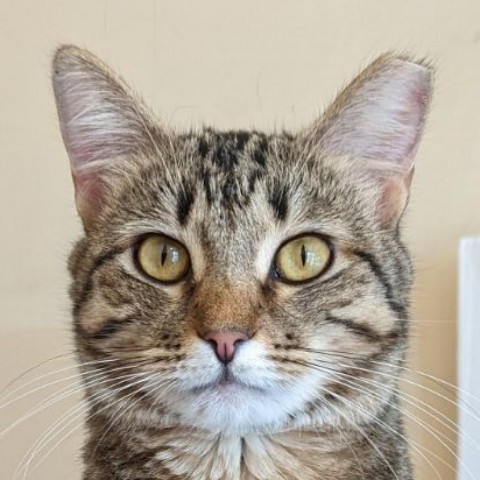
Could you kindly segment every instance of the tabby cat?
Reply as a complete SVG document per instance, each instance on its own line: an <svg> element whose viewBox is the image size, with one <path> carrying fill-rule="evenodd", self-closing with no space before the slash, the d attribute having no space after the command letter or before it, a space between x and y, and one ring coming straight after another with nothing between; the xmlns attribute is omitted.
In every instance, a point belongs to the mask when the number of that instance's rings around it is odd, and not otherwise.
<svg viewBox="0 0 480 480"><path fill-rule="evenodd" d="M352 82L316 122L299 132L220 131L208 128L179 133L160 123L120 78L90 52L66 45L58 50L53 61L53 82L62 134L71 163L77 208L86 232L70 256L75 341L89 409L86 421L88 436L84 450L84 480L327 480L386 479L409 480L413 477L397 389L408 341L408 316L412 269L407 250L400 239L399 224L408 199L415 158L431 96L432 72L428 65L392 53L379 57Z"/></svg>

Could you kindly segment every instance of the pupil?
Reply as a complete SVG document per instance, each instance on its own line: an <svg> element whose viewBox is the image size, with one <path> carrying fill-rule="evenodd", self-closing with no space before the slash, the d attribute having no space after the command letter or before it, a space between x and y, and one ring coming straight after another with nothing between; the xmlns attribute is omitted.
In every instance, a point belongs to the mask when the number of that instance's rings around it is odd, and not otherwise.
<svg viewBox="0 0 480 480"><path fill-rule="evenodd" d="M302 264L304 266L305 266L307 257L306 249L304 244L302 244L301 254Z"/></svg>
<svg viewBox="0 0 480 480"><path fill-rule="evenodd" d="M161 263L162 267L164 266L167 256L167 245L165 244L164 243L162 247L161 258Z"/></svg>

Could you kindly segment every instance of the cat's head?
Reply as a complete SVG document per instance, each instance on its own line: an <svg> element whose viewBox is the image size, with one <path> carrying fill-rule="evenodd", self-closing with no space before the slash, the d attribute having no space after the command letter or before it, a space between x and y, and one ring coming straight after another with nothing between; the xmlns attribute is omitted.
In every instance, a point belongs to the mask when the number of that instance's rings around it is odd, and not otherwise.
<svg viewBox="0 0 480 480"><path fill-rule="evenodd" d="M130 409L128 413L159 414L183 424L213 430L246 431L254 429L281 428L341 421L356 404L371 412L392 394L405 350L408 330L408 297L412 274L408 255L399 238L399 222L406 206L416 153L431 95L431 69L406 58L387 54L377 59L348 86L320 119L296 134L249 131L225 132L207 129L178 134L156 120L118 77L89 52L66 46L55 55L53 78L61 128L71 163L77 205L86 233L71 255L72 291L76 339L91 405L116 412L115 403Z"/></svg>

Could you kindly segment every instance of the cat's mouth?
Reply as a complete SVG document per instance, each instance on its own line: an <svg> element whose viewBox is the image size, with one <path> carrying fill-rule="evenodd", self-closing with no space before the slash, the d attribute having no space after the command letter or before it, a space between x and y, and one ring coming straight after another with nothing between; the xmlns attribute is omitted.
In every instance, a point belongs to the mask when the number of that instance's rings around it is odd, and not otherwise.
<svg viewBox="0 0 480 480"><path fill-rule="evenodd" d="M247 390L251 391L255 391L259 393L266 393L265 389L240 379L237 374L235 376L227 365L215 380L192 388L191 392L195 394L212 391L220 393L225 392L243 391Z"/></svg>

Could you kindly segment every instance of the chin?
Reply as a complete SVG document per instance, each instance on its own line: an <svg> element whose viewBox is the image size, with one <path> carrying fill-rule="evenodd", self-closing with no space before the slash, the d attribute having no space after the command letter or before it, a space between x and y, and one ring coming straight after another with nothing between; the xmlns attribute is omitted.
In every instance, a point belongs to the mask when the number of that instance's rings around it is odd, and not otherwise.
<svg viewBox="0 0 480 480"><path fill-rule="evenodd" d="M234 381L224 382L219 382L191 392L179 394L169 405L172 412L179 416L184 425L217 433L237 435L242 435L252 432L270 432L284 429L290 420L290 416L301 410L311 397L311 379L303 379L296 388L270 387L266 389Z"/></svg>
<svg viewBox="0 0 480 480"><path fill-rule="evenodd" d="M200 428L218 432L233 433L244 433L272 426L279 426L288 418L284 406L270 394L265 393L238 385L233 384L213 388L202 393L196 397L190 399L190 408L182 414L187 423Z"/></svg>

